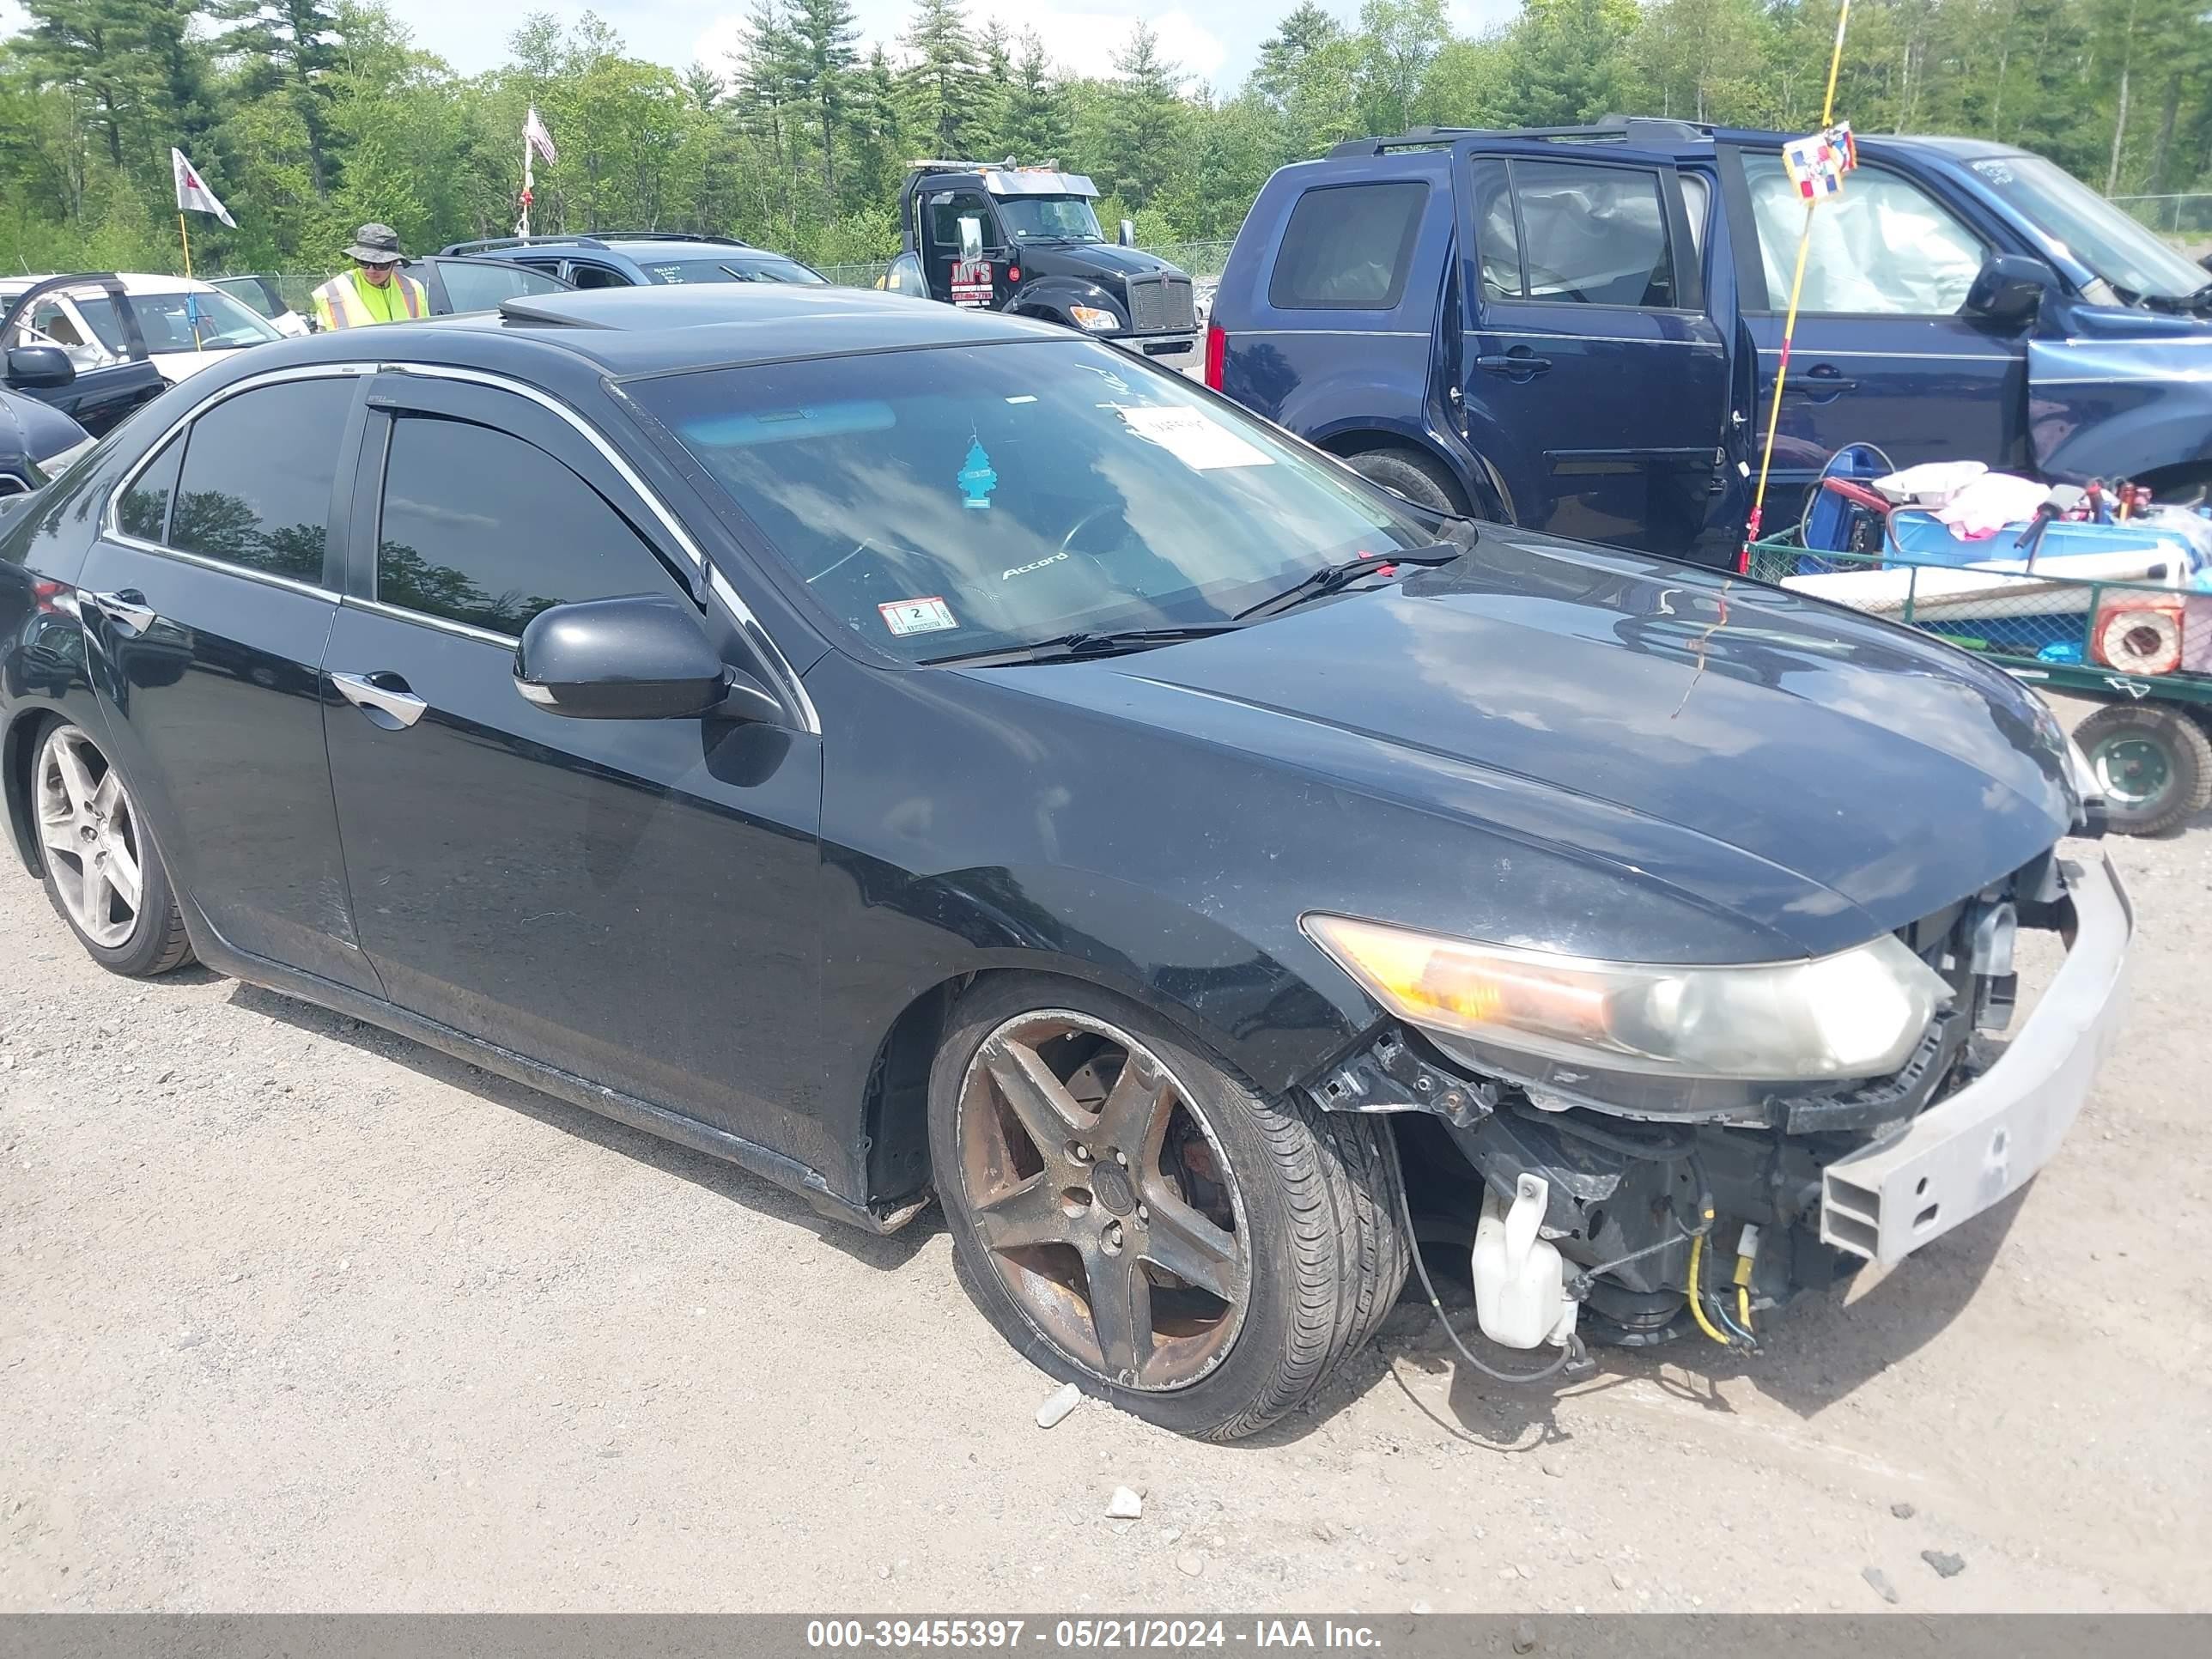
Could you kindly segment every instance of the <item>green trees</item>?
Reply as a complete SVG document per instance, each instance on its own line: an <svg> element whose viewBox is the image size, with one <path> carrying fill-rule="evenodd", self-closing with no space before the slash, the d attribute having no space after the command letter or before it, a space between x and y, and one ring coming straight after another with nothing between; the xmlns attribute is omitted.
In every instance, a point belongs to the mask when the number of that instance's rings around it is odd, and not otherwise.
<svg viewBox="0 0 2212 1659"><path fill-rule="evenodd" d="M1101 216L1133 216L1147 240L1229 236L1272 169L1358 135L1423 125L1559 125L1620 111L1803 131L1818 121L1838 0L1527 0L1509 22L1478 37L1455 33L1449 0L1365 0L1350 26L1323 0L1290 0L1241 86L1194 84L1142 22L1118 44L1107 76L1070 75L1033 29L1011 37L963 0L911 0L895 39L863 40L852 0L746 0L743 34L729 57L678 70L639 59L599 17L524 16L500 69L465 78L415 42L376 0L21 0L23 27L0 42L0 263L12 269L175 262L167 148L185 148L233 209L240 228L193 225L199 260L240 268L328 269L352 224L382 218L416 246L506 231L515 219L523 111L535 101L561 146L560 163L538 169L534 222L541 230L687 227L741 235L822 262L883 258L896 246L896 187L916 155L1056 160L1110 192ZM2212 16L2203 0L1856 0L1837 107L1864 133L1907 130L1983 134L2043 151L2107 191L2212 190Z"/></svg>

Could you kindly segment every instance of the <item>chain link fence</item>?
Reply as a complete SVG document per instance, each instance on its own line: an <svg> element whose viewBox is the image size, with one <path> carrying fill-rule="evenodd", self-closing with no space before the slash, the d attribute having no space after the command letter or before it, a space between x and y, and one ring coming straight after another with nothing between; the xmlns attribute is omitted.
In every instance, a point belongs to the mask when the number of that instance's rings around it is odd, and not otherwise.
<svg viewBox="0 0 2212 1659"><path fill-rule="evenodd" d="M2149 228L2170 236L2190 239L2212 238L2212 192L2189 192L2115 197L2110 199Z"/></svg>

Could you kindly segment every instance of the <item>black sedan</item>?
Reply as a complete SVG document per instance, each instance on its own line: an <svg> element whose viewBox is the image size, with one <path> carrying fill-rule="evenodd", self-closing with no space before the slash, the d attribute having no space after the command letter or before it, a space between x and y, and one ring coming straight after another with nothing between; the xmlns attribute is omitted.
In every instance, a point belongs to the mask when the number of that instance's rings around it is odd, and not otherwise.
<svg viewBox="0 0 2212 1659"><path fill-rule="evenodd" d="M1230 1437L1292 1408L1377 1329L1424 1241L1463 1241L1485 1334L1556 1370L1590 1338L1746 1343L1763 1313L1868 1260L1892 1261L2018 1188L2057 1148L2118 1014L2130 920L2103 859L2061 838L2094 827L2067 741L2031 695L1941 643L1740 580L1417 510L1187 381L1048 325L827 289L744 286L512 300L501 314L282 343L194 375L0 527L0 768L20 854L96 961L149 975L191 959L385 1026L793 1187L831 1216L889 1231L938 1198L985 1312L1039 1366L1177 1430ZM2065 963L1999 1060L1986 1047L2010 1023L2014 932L2059 931Z"/></svg>

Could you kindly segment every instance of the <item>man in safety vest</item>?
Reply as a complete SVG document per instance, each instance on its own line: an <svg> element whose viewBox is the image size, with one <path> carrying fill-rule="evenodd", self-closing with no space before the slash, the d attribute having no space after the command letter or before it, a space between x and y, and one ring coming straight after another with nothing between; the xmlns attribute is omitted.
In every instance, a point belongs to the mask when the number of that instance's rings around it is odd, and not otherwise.
<svg viewBox="0 0 2212 1659"><path fill-rule="evenodd" d="M404 257L396 232L386 224L370 223L359 227L355 241L344 251L356 264L354 270L334 276L312 294L315 322L324 331L421 318L428 313L424 286L397 270Z"/></svg>

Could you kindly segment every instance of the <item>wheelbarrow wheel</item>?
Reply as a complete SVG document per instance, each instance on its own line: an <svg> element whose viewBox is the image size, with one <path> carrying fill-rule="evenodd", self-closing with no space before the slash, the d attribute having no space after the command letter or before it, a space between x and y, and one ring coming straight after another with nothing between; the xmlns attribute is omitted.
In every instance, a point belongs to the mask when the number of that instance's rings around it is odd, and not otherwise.
<svg viewBox="0 0 2212 1659"><path fill-rule="evenodd" d="M2154 835L2184 823L2212 805L2212 739L2197 720L2179 708L2154 702L2107 705L2078 726L2075 736L2105 793L2110 824L2118 832L2135 836Z"/></svg>

